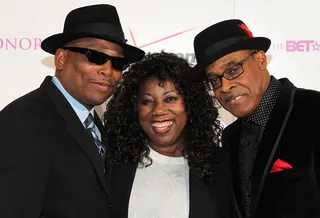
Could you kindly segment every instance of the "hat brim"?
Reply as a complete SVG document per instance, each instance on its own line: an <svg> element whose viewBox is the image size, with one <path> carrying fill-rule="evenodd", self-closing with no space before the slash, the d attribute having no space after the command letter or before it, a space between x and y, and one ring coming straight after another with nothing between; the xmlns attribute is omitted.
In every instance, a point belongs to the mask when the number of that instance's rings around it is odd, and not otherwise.
<svg viewBox="0 0 320 218"><path fill-rule="evenodd" d="M265 37L256 37L252 38L248 38L247 40L244 40L237 44L228 47L212 55L210 55L200 62L195 65L189 74L188 79L192 82L198 82L205 81L207 80L206 69L208 66L217 60L226 55L236 51L252 49L258 50L262 50L266 53L269 48L271 43L270 39L269 39Z"/></svg>
<svg viewBox="0 0 320 218"><path fill-rule="evenodd" d="M131 63L133 63L139 61L144 57L145 53L143 50L122 42L110 36L104 35L83 33L81 32L78 32L74 33L62 33L53 35L43 40L41 44L41 48L45 51L51 54L55 55L57 49L62 48L65 44L74 40L75 40L86 37L90 37L102 39L115 43L122 46L124 54L124 57Z"/></svg>

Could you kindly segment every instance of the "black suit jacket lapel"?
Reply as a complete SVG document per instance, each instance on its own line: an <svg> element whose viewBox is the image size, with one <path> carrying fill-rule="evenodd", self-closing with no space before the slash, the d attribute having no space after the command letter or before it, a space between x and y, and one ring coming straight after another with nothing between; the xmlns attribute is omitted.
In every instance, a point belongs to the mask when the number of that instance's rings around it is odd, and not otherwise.
<svg viewBox="0 0 320 218"><path fill-rule="evenodd" d="M103 167L105 170L105 177L107 185L107 192L109 199L112 199L112 189L111 185L112 173L112 167L111 165L107 163L107 159L105 157L103 164L102 162ZM94 110L95 115L94 116L94 122L95 124L98 128L100 132L101 136L101 141L105 148L106 149L108 149L108 142L104 127L98 114Z"/></svg>
<svg viewBox="0 0 320 218"><path fill-rule="evenodd" d="M133 164L127 164L123 165L115 165L111 167L110 168L112 172L111 186L112 198L112 216L118 218L127 218L128 216L129 201L136 171L137 167L137 165Z"/></svg>
<svg viewBox="0 0 320 218"><path fill-rule="evenodd" d="M107 193L106 181L105 179L103 166L101 158L98 153L95 145L92 139L89 134L85 129L83 125L79 120L79 119L71 106L57 87L51 81L52 77L46 77L45 81L42 83L41 88L43 88L53 101L57 111L60 115L66 122L65 128L71 137L75 140L76 144L80 147L91 162L95 170L106 193Z"/></svg>
<svg viewBox="0 0 320 218"><path fill-rule="evenodd" d="M241 121L238 119L233 123L231 128L226 129L223 133L223 147L227 148L230 152L230 160L232 179L233 185L233 189L237 203L239 206L239 211L240 209L243 214L242 196L242 192L240 184L239 159L239 148L241 133Z"/></svg>
<svg viewBox="0 0 320 218"><path fill-rule="evenodd" d="M281 89L279 98L270 116L260 143L259 148L255 161L252 172L252 199L253 217L255 214L259 200L266 176L268 175L271 169L272 165L274 161L274 156L279 144L281 137L290 115L293 107L294 106L293 101L295 90L296 89L291 82L286 79L280 80L283 84Z"/></svg>

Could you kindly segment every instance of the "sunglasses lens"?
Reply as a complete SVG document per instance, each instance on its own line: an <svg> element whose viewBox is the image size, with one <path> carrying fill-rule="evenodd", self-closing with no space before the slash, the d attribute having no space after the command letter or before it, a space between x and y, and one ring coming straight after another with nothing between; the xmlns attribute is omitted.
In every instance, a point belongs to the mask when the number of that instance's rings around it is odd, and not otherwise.
<svg viewBox="0 0 320 218"><path fill-rule="evenodd" d="M122 71L126 69L129 65L130 63L126 60L124 58L116 57L110 57L111 62L114 69L117 70Z"/></svg>
<svg viewBox="0 0 320 218"><path fill-rule="evenodd" d="M117 57L113 57L109 56L106 54L98 51L90 50L91 51L87 53L87 57L90 62L98 65L102 65L106 63L109 59L111 61L112 65L115 70L123 71L124 70L128 67L130 63L123 58Z"/></svg>
<svg viewBox="0 0 320 218"><path fill-rule="evenodd" d="M108 60L108 56L105 54L101 52L95 51L91 51L87 53L87 57L90 62L98 65L102 65L106 63Z"/></svg>

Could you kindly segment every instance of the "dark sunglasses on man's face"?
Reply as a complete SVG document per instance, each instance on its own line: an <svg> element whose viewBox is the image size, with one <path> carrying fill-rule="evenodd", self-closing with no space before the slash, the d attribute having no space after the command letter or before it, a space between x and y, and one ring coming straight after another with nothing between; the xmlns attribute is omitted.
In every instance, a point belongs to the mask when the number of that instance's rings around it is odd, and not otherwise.
<svg viewBox="0 0 320 218"><path fill-rule="evenodd" d="M87 58L89 62L90 62L97 65L101 65L105 64L108 60L110 60L113 68L116 70L120 71L124 71L130 64L131 63L124 58L120 57L116 57L110 56L102 52L101 52L91 49L76 47L63 47L63 49L82 54L86 55Z"/></svg>

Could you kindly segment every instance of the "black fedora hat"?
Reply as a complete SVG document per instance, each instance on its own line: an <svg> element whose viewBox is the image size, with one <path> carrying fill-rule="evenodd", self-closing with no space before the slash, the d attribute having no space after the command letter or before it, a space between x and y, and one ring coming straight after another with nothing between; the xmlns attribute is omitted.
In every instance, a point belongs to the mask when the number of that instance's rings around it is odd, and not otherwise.
<svg viewBox="0 0 320 218"><path fill-rule="evenodd" d="M55 54L56 50L63 47L67 43L74 40L86 37L90 37L102 39L113 42L122 46L124 53L124 57L132 63L140 60L144 57L145 53L143 50L127 44L124 35L119 18L116 8L114 6L105 4L99 4L79 8L72 10L67 16L65 20L63 32L58 34L53 35L49 37L42 41L41 46L43 50L51 54Z"/></svg>
<svg viewBox="0 0 320 218"><path fill-rule="evenodd" d="M230 53L237 51L251 49L263 50L265 53L269 48L271 43L270 39L263 37L254 37L243 21L236 19L232 19L217 23L205 29L198 34L196 36L194 40L194 49L197 62L197 66L196 64L189 75L189 80L193 82L198 82L207 80L205 69L211 64L222 57Z"/></svg>

